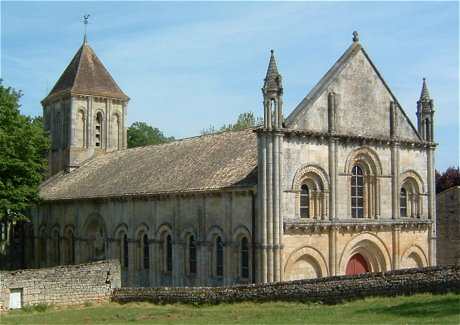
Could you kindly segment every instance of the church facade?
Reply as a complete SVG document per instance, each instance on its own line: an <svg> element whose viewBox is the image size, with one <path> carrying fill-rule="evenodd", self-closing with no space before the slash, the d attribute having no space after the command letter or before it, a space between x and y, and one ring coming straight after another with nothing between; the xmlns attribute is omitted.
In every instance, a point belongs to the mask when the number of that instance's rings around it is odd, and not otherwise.
<svg viewBox="0 0 460 325"><path fill-rule="evenodd" d="M434 106L425 81L417 107L418 126L414 127L369 57L355 33L352 44L288 117L283 116L283 81L272 52L262 90L264 117L263 125L243 131L226 132L179 140L167 144L126 149L126 121L128 98L121 90L85 41L51 92L43 101L45 125L52 138L49 178L42 184L40 193L44 202L33 210L33 240L29 246L33 266L69 264L109 258L118 258L122 266L122 284L128 286L211 286L258 282L271 282L434 265L436 260L435 233L434 150Z"/></svg>

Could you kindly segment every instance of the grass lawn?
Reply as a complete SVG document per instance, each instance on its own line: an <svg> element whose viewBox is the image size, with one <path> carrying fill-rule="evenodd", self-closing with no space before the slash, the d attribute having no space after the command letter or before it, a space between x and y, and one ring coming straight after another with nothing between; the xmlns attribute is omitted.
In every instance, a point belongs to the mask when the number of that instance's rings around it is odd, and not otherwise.
<svg viewBox="0 0 460 325"><path fill-rule="evenodd" d="M0 324L96 324L100 323L113 324L129 323L134 322L141 324L153 323L166 324L178 323L195 324L284 324L329 324L333 323L356 324L460 324L460 294L432 295L425 294L406 297L384 298L371 298L332 306L326 305L289 302L255 303L242 303L198 306L186 305L156 305L148 303L136 303L120 304L114 303L84 307L49 308L43 312L16 310L0 317Z"/></svg>

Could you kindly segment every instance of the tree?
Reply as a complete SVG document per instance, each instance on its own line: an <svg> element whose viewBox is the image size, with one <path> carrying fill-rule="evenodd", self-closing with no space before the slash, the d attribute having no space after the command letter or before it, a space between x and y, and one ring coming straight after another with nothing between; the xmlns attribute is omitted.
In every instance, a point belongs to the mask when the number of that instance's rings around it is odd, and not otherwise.
<svg viewBox="0 0 460 325"><path fill-rule="evenodd" d="M49 147L48 137L44 130L41 118L33 118L21 115L19 101L21 93L9 87L4 87L0 80L0 226L5 234L5 229L17 221L27 220L27 209L39 201L39 192L38 187L45 174L47 166L46 153Z"/></svg>
<svg viewBox="0 0 460 325"><path fill-rule="evenodd" d="M135 122L127 129L128 148L150 145L166 143L174 140L174 137L166 137L158 128L154 128L146 123L144 122Z"/></svg>
<svg viewBox="0 0 460 325"><path fill-rule="evenodd" d="M451 187L456 186L460 186L460 167L450 167L446 169L446 171L441 174L436 169L436 193L439 193Z"/></svg>
<svg viewBox="0 0 460 325"><path fill-rule="evenodd" d="M201 134L205 135L206 134L210 134L218 132L227 131L237 131L246 129L254 127L262 123L262 118L256 118L252 112L247 112L239 114L236 122L233 124L223 125L221 128L217 129L212 125L208 128L201 131Z"/></svg>

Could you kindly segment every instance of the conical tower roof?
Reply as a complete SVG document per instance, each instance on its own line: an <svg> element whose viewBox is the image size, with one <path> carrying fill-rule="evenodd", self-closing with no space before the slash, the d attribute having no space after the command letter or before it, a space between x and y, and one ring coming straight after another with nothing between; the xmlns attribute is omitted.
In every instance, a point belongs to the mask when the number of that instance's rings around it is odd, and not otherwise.
<svg viewBox="0 0 460 325"><path fill-rule="evenodd" d="M268 67L264 85L264 89L267 91L274 90L278 90L282 87L281 84L281 76L278 71L276 61L273 50L271 50L271 54Z"/></svg>
<svg viewBox="0 0 460 325"><path fill-rule="evenodd" d="M426 80L427 79L423 78L423 82L422 89L420 97L420 101L430 101L430 97L427 85Z"/></svg>
<svg viewBox="0 0 460 325"><path fill-rule="evenodd" d="M129 97L121 90L97 56L93 50L85 40L84 42L60 77L51 91L43 101L46 101L56 95L67 92L74 94L91 95L115 98L122 100L129 100Z"/></svg>

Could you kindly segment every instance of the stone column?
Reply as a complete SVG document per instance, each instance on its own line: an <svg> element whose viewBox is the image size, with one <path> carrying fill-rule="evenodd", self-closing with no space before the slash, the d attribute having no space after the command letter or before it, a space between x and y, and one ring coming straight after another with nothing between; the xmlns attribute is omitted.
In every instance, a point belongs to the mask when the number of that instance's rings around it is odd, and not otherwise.
<svg viewBox="0 0 460 325"><path fill-rule="evenodd" d="M436 235L437 237L436 228L436 211L435 188L435 169L434 171L435 161L434 155L435 145L431 143L427 151L427 178L428 200L428 217L432 222L430 230L430 241L429 245L430 249L430 265L436 265Z"/></svg>
<svg viewBox="0 0 460 325"><path fill-rule="evenodd" d="M337 218L336 198L337 186L337 140L331 136L329 140L329 150L328 154L329 160L329 166L330 184L329 207L329 217L331 221Z"/></svg>
<svg viewBox="0 0 460 325"><path fill-rule="evenodd" d="M392 195L392 218L397 220L400 216L399 205L400 185L399 182L400 182L399 178L400 173L399 162L399 142L393 141L391 145L391 173Z"/></svg>
<svg viewBox="0 0 460 325"><path fill-rule="evenodd" d="M381 181L379 177L377 175L376 180L376 209L375 218L378 219L380 218L381 210Z"/></svg>
<svg viewBox="0 0 460 325"><path fill-rule="evenodd" d="M393 269L395 270L400 268L400 227L395 225L392 229L392 233L393 259Z"/></svg>
<svg viewBox="0 0 460 325"><path fill-rule="evenodd" d="M262 132L258 134L258 165L260 166L258 170L259 179L257 197L259 209L257 210L258 220L257 227L258 225L257 237L258 245L257 250L258 254L257 261L258 261L256 274L258 282L266 283L268 279L267 276L267 263L268 259L267 252L267 228L268 223L267 218L267 149L266 142L267 144L266 133Z"/></svg>
<svg viewBox="0 0 460 325"><path fill-rule="evenodd" d="M322 204L323 208L322 215L322 220L325 220L327 218L328 210L328 202L329 198L328 197L328 193L326 192L323 193Z"/></svg>
<svg viewBox="0 0 460 325"><path fill-rule="evenodd" d="M337 275L337 269L336 265L337 261L337 248L337 237L338 227L333 225L330 227L329 234L329 276L333 276Z"/></svg>
<svg viewBox="0 0 460 325"><path fill-rule="evenodd" d="M279 198L280 190L279 192L280 184L280 162L279 158L280 152L280 133L274 133L273 138L274 142L273 151L273 214L273 252L274 256L273 267L273 281L280 282L280 271L281 267L280 262L280 196ZM276 121L278 120L278 114L275 115Z"/></svg>
<svg viewBox="0 0 460 325"><path fill-rule="evenodd" d="M273 138L271 132L266 138L267 142L267 178L266 182L267 184L267 244L268 248L267 253L267 281L272 283L274 279L273 268L273 217L273 166Z"/></svg>

